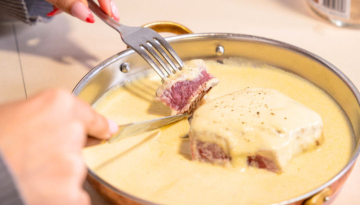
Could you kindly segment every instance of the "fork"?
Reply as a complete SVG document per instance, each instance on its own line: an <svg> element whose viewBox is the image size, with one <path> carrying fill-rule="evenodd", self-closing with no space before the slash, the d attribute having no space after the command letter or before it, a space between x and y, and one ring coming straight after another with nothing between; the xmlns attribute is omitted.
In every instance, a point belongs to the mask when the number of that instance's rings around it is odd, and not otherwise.
<svg viewBox="0 0 360 205"><path fill-rule="evenodd" d="M102 20L107 24L119 32L124 43L126 44L139 54L144 60L146 60L161 78L163 81L171 75L179 71L184 65L181 59L170 45L163 37L153 30L148 28L138 27L130 27L119 23L109 16L92 0L88 0L90 10L93 12ZM170 56L177 62L177 66L175 63ZM167 65L163 59L163 58L169 63ZM163 57L161 59L160 55ZM158 64L154 61L156 60Z"/></svg>

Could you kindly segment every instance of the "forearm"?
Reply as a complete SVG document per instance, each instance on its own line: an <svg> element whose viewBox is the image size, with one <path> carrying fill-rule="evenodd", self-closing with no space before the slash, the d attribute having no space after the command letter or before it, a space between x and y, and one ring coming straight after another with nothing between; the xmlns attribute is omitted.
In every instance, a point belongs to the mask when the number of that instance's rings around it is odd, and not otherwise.
<svg viewBox="0 0 360 205"><path fill-rule="evenodd" d="M17 187L14 178L11 174L9 169L8 168L4 159L2 158L1 151L0 152L0 205L21 205L25 204L24 200L23 200Z"/></svg>

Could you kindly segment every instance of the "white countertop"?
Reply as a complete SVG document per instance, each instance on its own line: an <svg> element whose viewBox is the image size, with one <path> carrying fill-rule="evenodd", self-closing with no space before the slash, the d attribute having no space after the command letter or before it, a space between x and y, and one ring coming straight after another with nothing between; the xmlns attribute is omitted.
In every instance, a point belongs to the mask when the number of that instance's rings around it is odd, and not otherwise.
<svg viewBox="0 0 360 205"><path fill-rule="evenodd" d="M183 24L197 33L208 32L216 32L239 33L261 36L285 42L300 47L316 54L332 63L348 76L355 85L360 89L360 30L337 28L314 14L307 5L306 0L206 0L184 0L180 1L164 0L149 1L145 0L114 0L119 8L121 22L127 25L139 26L149 22L162 20L173 21ZM61 14L48 23L42 23L35 26L28 26L20 22L15 22L0 23L0 87L0 103L24 98L41 90L53 87L62 87L71 91L79 80L93 67L112 55L125 49L125 46L117 33L98 19L94 24L87 24L65 14ZM338 196L332 204L337 205L351 205L360 204L360 199L356 198L360 191L360 163L358 163ZM94 205L108 204L86 184L86 189L90 192Z"/></svg>

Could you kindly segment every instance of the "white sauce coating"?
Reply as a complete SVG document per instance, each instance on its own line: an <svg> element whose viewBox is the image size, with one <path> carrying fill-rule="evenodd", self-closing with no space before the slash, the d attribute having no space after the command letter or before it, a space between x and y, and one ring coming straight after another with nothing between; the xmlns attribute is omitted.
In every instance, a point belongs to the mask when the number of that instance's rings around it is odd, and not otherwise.
<svg viewBox="0 0 360 205"><path fill-rule="evenodd" d="M323 122L320 115L311 109L285 95L278 91L273 89L257 88L252 87L217 98L205 104L195 111L190 128L191 136L196 140L219 145L224 151L227 156L231 157L231 163L236 166L243 168L247 168L247 157L252 156L261 155L272 161L278 169L276 172L283 172L292 157L310 148L314 147L322 141L322 134Z"/></svg>
<svg viewBox="0 0 360 205"><path fill-rule="evenodd" d="M190 61L185 64L181 71L177 72L166 79L164 83L160 86L156 92L157 97L158 96L162 94L161 93L165 92L172 86L177 82L182 81L191 81L199 77L200 76L202 71L206 70L206 66L204 61L200 59L196 59ZM217 85L219 81L217 78L214 78L209 81L206 84L204 89L205 91Z"/></svg>
<svg viewBox="0 0 360 205"><path fill-rule="evenodd" d="M196 59L190 61L185 64L181 71L179 71L175 74L166 79L164 83L158 88L156 92L157 100L162 101L168 101L168 97L164 98L164 96L171 96L171 87L175 84L179 82L188 81L192 81L198 78L202 78L203 76L202 72L205 71L207 72L206 66L204 61L200 59ZM174 108L171 115L174 115L185 112L189 111L192 104L200 94L200 93L208 91L211 88L217 85L219 81L216 77L214 77L201 85L197 90L197 92L194 92L188 100L190 103L181 109ZM166 104L169 102L165 103Z"/></svg>
<svg viewBox="0 0 360 205"><path fill-rule="evenodd" d="M301 195L319 186L334 176L346 165L354 149L354 137L347 118L336 102L322 90L305 80L295 75L267 65L253 63L238 59L225 59L223 65L213 61L206 61L208 71L219 79L220 83L212 89L206 99L210 100L249 87L258 87L275 89L317 112L322 117L324 126L323 130L324 142L315 150L294 157L288 165L285 172L280 175L265 170L253 168L242 169L230 167L214 166L210 164L191 161L189 140L180 138L188 133L189 127L187 120L182 121L154 132L130 138L111 144L104 144L83 149L83 155L87 165L99 176L114 186L126 192L151 201L163 204L232 204L236 205L267 204L283 201ZM172 111L161 103L154 101L154 93L161 83L160 79L155 73L152 77L136 80L132 83L110 91L100 99L94 107L98 112L120 124L152 119L170 115Z"/></svg>

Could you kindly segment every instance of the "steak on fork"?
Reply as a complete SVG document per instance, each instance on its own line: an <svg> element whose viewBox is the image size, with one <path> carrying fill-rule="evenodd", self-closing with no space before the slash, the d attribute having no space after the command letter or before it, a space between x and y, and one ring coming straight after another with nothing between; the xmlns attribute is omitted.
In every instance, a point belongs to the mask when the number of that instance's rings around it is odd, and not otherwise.
<svg viewBox="0 0 360 205"><path fill-rule="evenodd" d="M203 98L211 89L213 87L218 84L219 80L208 72L205 64L203 60L191 60L183 67L181 71L170 77L160 86L156 92L157 100L162 102L173 110L173 114L184 114L182 113L192 114L196 108L198 108L200 102Z"/></svg>

